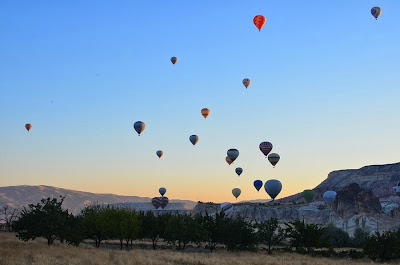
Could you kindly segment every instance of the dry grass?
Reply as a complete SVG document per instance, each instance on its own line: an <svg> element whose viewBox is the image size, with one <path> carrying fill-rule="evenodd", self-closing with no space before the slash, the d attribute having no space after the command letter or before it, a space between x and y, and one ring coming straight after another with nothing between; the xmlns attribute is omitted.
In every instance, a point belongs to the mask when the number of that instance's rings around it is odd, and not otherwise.
<svg viewBox="0 0 400 265"><path fill-rule="evenodd" d="M86 244L76 247L60 244L56 244L52 246L48 247L44 240L38 240L26 242L20 241L16 238L14 234L0 232L0 265L38 264L42 265L72 264L76 265L115 264L131 265L135 264L158 265L180 264L197 265L206 265L210 264L227 265L246 264L253 265L284 265L288 264L295 265L339 265L343 264L356 265L371 264L371 261L357 261L321 258L316 258L295 254L280 254L268 255L263 252L239 252L235 253L219 250L215 253L205 253L181 252L170 250L151 250L135 249L130 251L101 248L97 249L90 245Z"/></svg>

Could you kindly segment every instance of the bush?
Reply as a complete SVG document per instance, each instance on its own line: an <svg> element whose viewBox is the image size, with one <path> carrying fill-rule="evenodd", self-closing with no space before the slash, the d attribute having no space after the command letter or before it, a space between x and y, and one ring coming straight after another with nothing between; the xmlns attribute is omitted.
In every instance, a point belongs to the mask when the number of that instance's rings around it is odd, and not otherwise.
<svg viewBox="0 0 400 265"><path fill-rule="evenodd" d="M373 260L378 260L382 262L391 260L396 259L400 259L400 229L396 231L386 231L381 234L378 232L370 237L366 239L364 249L363 247L364 252L367 256Z"/></svg>

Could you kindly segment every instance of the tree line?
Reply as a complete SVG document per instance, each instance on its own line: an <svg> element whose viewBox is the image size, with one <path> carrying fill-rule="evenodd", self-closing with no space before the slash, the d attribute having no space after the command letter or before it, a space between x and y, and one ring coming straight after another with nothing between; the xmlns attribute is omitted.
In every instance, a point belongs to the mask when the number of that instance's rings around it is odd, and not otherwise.
<svg viewBox="0 0 400 265"><path fill-rule="evenodd" d="M263 222L250 222L239 216L227 217L221 212L214 214L197 215L162 212L156 213L151 211L145 212L137 212L130 209L96 205L87 206L76 216L61 208L65 197L53 198L42 199L39 203L29 205L22 210L17 219L13 221L12 228L18 238L25 241L41 237L46 239L49 246L56 240L77 246L85 240L93 240L94 246L99 247L104 240L118 240L121 248L131 246L134 240L151 240L153 249L157 248L158 242L163 241L174 246L179 250L184 250L189 244L205 248L212 252L218 247L225 248L229 250L256 250L261 247L265 248L268 253L272 253L273 247L280 246L273 251L293 251L314 255L318 253L329 256L336 255L332 248L353 247L363 248L363 252L353 250L346 253L346 257L357 258L367 256L372 259L384 261L394 259L400 259L400 229L371 235L359 228L355 232L352 238L348 233L332 225L307 224L302 220L297 220L280 225L275 217ZM316 250L322 248L326 250Z"/></svg>

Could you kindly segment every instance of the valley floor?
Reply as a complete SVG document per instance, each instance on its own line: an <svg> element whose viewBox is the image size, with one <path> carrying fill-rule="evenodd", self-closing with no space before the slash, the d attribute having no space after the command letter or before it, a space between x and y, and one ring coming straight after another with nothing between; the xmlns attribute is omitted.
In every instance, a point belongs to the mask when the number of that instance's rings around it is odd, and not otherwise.
<svg viewBox="0 0 400 265"><path fill-rule="evenodd" d="M191 252L184 252L172 250L156 250L134 249L130 251L105 248L96 249L91 245L83 243L78 247L57 243L52 246L48 247L45 241L41 239L25 242L21 241L12 233L0 232L0 265L28 265L32 264L45 265L71 264L72 265L96 265L115 264L132 265L136 264L157 265L182 264L193 265L206 265L210 264L227 265L237 265L241 264L252 265L306 265L310 264L315 265L338 265L344 264L353 265L374 264L369 260L361 261L321 258L317 258L296 254L289 253L268 255L264 252L230 252L223 250L218 250L213 253Z"/></svg>

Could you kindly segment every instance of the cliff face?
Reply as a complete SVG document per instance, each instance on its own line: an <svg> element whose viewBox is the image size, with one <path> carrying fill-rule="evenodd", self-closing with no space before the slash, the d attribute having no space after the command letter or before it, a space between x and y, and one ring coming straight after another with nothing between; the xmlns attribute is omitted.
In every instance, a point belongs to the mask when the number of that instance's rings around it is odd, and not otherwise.
<svg viewBox="0 0 400 265"><path fill-rule="evenodd" d="M394 163L396 164L378 165L366 166L359 169L340 170L329 173L327 179L313 189L316 194L315 200L322 200L323 193L328 190L341 191L352 183L355 183L359 185L362 190L371 190L373 195L383 201L395 201L400 202L400 197L393 192L393 187L394 183L400 181L400 163ZM297 202L304 201L300 193L278 200L284 202L296 201Z"/></svg>

